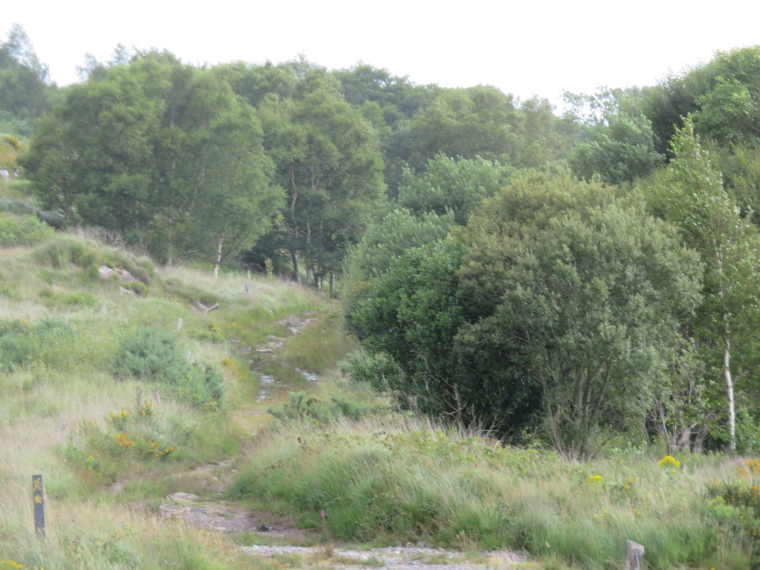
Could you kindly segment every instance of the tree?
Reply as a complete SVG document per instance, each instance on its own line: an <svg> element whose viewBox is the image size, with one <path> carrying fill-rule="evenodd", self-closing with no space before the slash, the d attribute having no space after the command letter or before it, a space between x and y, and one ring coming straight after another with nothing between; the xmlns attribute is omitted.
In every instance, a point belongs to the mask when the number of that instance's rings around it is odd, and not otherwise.
<svg viewBox="0 0 760 570"><path fill-rule="evenodd" d="M569 159L569 164L575 174L588 180L595 175L600 177L606 183L617 184L650 174L664 162L665 156L656 152L653 131L647 118L642 115L630 115L623 113L608 117L608 125L601 124L591 127L588 141L575 146Z"/></svg>
<svg viewBox="0 0 760 570"><path fill-rule="evenodd" d="M744 375L751 373L756 366L754 354L758 338L758 301L760 294L757 268L760 263L760 237L756 229L747 219L742 217L739 209L724 189L721 174L713 166L709 155L702 146L694 131L694 124L689 117L672 142L672 150L675 157L661 179L649 189L652 208L681 229L686 244L698 251L706 267L703 302L699 309L695 332L703 341L705 357L723 376L727 405L728 440L732 450L736 449L736 425L735 382L737 369Z"/></svg>
<svg viewBox="0 0 760 570"><path fill-rule="evenodd" d="M65 100L41 125L22 163L45 207L60 207L70 217L69 222L80 221L118 232L131 242L139 240L151 215L151 186L156 174L153 150L160 128L163 109L164 70L159 63L150 59L142 59L131 66L114 67L104 80L70 86L65 92Z"/></svg>
<svg viewBox="0 0 760 570"><path fill-rule="evenodd" d="M405 374L390 379L390 388L404 407L415 409L430 415L451 417L463 423L471 423L473 419L462 387L458 380L459 362L454 348L454 338L465 317L457 298L457 281L456 274L463 252L461 245L456 240L447 239L409 250L392 262L389 270L354 291L349 301L348 322L351 329L371 351L387 353Z"/></svg>
<svg viewBox="0 0 760 570"><path fill-rule="evenodd" d="M425 213L435 213L441 216L451 211L457 224L464 225L472 210L484 200L506 186L514 173L514 169L501 165L497 162L485 160L477 156L471 159L450 158L440 153L427 162L423 172L416 176L408 169L404 172L403 184L399 190L398 204L402 207L407 208L419 215Z"/></svg>
<svg viewBox="0 0 760 570"><path fill-rule="evenodd" d="M608 201L611 193L598 185L574 182L569 188L556 179L550 187L536 187L537 194L521 205L526 186L515 188L486 203L472 219L462 238L467 249L460 272L460 303L468 308L467 321L456 337L467 384L498 374L522 400L531 396L530 387L538 391L548 436L559 452L572 457L593 455L611 434L642 430L655 388L677 346L679 324L694 308L699 298L700 268L695 254L683 248L674 229L642 212L638 207ZM515 221L513 213L523 214Z"/></svg>
<svg viewBox="0 0 760 570"><path fill-rule="evenodd" d="M375 277L387 271L395 258L400 257L408 250L423 246L445 238L450 229L455 223L453 212L446 212L443 216L431 211L416 215L406 208L392 210L379 221L369 225L359 244L349 252L346 262L346 272L350 286L367 278Z"/></svg>
<svg viewBox="0 0 760 570"><path fill-rule="evenodd" d="M346 261L346 274L349 286L368 277L374 277L386 271L394 258L401 256L406 250L422 246L445 237L451 227L465 224L472 210L487 197L491 196L506 185L514 172L512 168L479 158L471 159L452 159L440 154L428 162L423 172L416 177L409 168L404 171L404 183L400 189L396 208L369 225L359 245L350 251Z"/></svg>
<svg viewBox="0 0 760 570"><path fill-rule="evenodd" d="M518 147L520 117L515 100L511 95L506 95L495 88L480 86L466 89L453 89L443 91L430 106L416 116L411 123L412 151L409 163L413 168L420 168L430 159L440 153L452 158L459 157L473 159L477 156L490 160L497 160L505 164L512 164L511 159Z"/></svg>
<svg viewBox="0 0 760 570"><path fill-rule="evenodd" d="M681 247L676 229L647 215L639 205L617 202L610 187L578 181L564 171L554 174L534 172L523 177L479 207L463 229L455 230L446 239L410 250L393 260L386 271L354 287L347 310L349 324L367 349L386 354L404 374L387 380L402 403L432 415L447 417L467 425L484 425L517 441L525 428L535 428L542 419L553 444L567 456L591 455L603 442L603 435L637 428L642 431L658 383L678 346L678 328L698 301L701 271L696 254Z"/></svg>
<svg viewBox="0 0 760 570"><path fill-rule="evenodd" d="M55 97L56 87L48 83L49 79L48 67L40 62L34 51L30 39L21 25L15 23L9 31L7 41L0 43L0 120L8 120L23 135L31 134L31 123L49 110Z"/></svg>
<svg viewBox="0 0 760 570"><path fill-rule="evenodd" d="M265 132L265 146L276 163L278 180L287 193L286 207L283 211L283 222L295 274L299 278L299 259L304 260L308 282L313 281L319 289L324 277L337 272L349 246L358 242L367 222L369 212L384 190L382 178L382 160L375 134L371 126L335 92L329 80L318 73L316 78L308 74L305 80L311 85L302 99L281 99L271 96L261 105L260 112Z"/></svg>
<svg viewBox="0 0 760 570"><path fill-rule="evenodd" d="M711 79L708 90L695 99L699 107L693 116L696 132L703 137L715 140L724 145L760 142L760 96L757 91L760 87L760 45L732 50L727 52L717 52L715 58L706 67Z"/></svg>
<svg viewBox="0 0 760 570"><path fill-rule="evenodd" d="M273 219L283 205L284 194L281 188L273 184L274 165L262 148L263 132L252 108L237 101L229 85L220 81L216 70L199 71L192 84L186 113L194 119L196 128L187 131L185 156L192 157L192 161L184 160L185 178L189 187L186 238L207 259L213 259L215 279L224 260L250 246L269 229Z"/></svg>
<svg viewBox="0 0 760 570"><path fill-rule="evenodd" d="M70 223L97 225L119 233L130 243L141 243L162 261L173 262L177 257L191 255L214 264L216 274L222 261L250 245L267 230L282 201L282 192L272 181L274 170L262 147L263 133L253 108L238 99L221 73L213 69L200 71L184 65L169 53L148 52L103 68L102 73L91 75L87 82L66 88L64 102L45 119L22 163L45 207L63 209Z"/></svg>

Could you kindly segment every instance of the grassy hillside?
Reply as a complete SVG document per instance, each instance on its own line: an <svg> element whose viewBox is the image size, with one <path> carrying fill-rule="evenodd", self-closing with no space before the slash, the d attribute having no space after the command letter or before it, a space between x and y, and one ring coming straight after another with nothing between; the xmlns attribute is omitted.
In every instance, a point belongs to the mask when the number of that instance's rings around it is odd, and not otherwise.
<svg viewBox="0 0 760 570"><path fill-rule="evenodd" d="M158 507L164 496L175 491L198 492L191 478L178 483L176 476L201 465L241 456L258 424L265 424L266 408L252 409L261 388L258 372L267 373L254 348L269 336L288 337L286 316L308 314L328 322L335 309L303 288L268 280L247 281L243 276L222 277L214 283L207 275L184 269L157 270L150 260L78 236L43 234L38 245L0 249L0 489L0 559L38 568L186 568L249 567L250 560L239 555L236 547L223 536L157 520ZM48 501L48 541L33 540L31 475L43 473ZM345 350L349 345L320 348L321 357L336 358L328 350ZM306 379L290 378L294 388L307 387ZM322 341L340 345L345 340L322 335ZM0 234L12 224L9 217L0 221ZM127 271L135 280L124 280Z"/></svg>
<svg viewBox="0 0 760 570"><path fill-rule="evenodd" d="M25 219L6 216L0 224L0 294L0 568L91 568L266 568L341 567L335 557L254 559L239 550L241 544L294 541L246 531L231 537L182 519L183 508L166 497L178 492L191 493L235 515L253 513L287 521L317 542L349 541L377 545L419 542L466 550L522 550L534 559L523 568L619 568L627 539L642 543L651 568L740 569L757 565L759 463L752 459L706 456L664 457L660 448L610 449L604 457L585 463L566 462L547 449L508 449L483 434L461 432L392 411L387 401L360 384L351 384L334 367L356 344L342 332L340 307L290 283L227 274L214 282L209 274L183 268L156 268L150 260L81 236L54 233ZM34 539L30 476L43 473L47 495L48 540Z"/></svg>

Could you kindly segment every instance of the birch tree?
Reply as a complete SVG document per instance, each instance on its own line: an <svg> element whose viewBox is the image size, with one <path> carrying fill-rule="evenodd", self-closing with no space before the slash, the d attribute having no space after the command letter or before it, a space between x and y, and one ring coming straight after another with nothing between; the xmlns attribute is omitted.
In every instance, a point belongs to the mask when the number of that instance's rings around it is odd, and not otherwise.
<svg viewBox="0 0 760 570"><path fill-rule="evenodd" d="M760 261L760 238L756 229L747 218L742 217L740 210L724 189L721 173L713 166L709 155L694 132L693 121L689 118L670 144L675 157L651 196L654 208L679 227L687 244L698 251L705 265L704 300L698 314L696 333L703 337L704 353L715 369L719 370L725 389L729 446L732 450L736 450L736 382L755 367L749 348L757 337L759 284L758 265Z"/></svg>

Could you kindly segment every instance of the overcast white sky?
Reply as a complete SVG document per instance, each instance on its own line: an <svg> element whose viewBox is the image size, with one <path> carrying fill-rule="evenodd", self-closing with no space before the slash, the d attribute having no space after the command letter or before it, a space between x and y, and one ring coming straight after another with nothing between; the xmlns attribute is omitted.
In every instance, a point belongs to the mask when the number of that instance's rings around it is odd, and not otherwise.
<svg viewBox="0 0 760 570"><path fill-rule="evenodd" d="M188 63L215 63L239 60L255 63L286 61L301 53L314 62L332 69L348 67L360 61L389 70L396 75L407 75L414 83L436 83L447 88L489 84L524 98L536 95L558 102L562 91L591 92L600 86L652 85L665 75L711 59L715 51L760 44L760 4L755 0L708 2L673 0L616 2L612 0L489 0L450 1L442 0L389 0L363 3L356 0L295 0L211 1L137 0L114 2L106 0L6 0L0 10L0 36L4 39L13 22L23 25L41 61L49 66L53 80L62 85L77 81L75 66L83 64L85 52L107 61L118 42L128 47L167 49Z"/></svg>

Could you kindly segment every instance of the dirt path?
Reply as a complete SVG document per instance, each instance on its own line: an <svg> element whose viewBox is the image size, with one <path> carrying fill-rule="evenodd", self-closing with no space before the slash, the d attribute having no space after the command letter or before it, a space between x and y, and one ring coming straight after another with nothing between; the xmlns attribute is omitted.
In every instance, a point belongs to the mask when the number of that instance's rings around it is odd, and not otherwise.
<svg viewBox="0 0 760 570"><path fill-rule="evenodd" d="M509 552L465 553L414 545L396 547L359 549L349 546L322 545L323 538L319 533L296 528L297 517L290 517L268 512L255 511L222 498L237 472L232 461L203 465L177 477L188 480L187 488L203 489L203 497L183 492L172 493L159 507L159 515L162 519L176 521L212 532L231 534L247 533L260 538L254 542L281 544L272 546L241 546L242 550L253 558L264 557L275 560L287 567L294 568L326 567L347 570L371 567L375 568L447 570L470 570L478 568L532 568L521 554ZM273 376L261 375L262 387L255 399L237 407L231 414L237 425L254 435L271 421L267 408L285 402L290 387ZM269 336L267 342L257 348L239 347L243 354L251 355L255 352L258 359L277 359L277 353L291 337L298 334L316 320L307 313L299 316L291 316L278 322L290 332L288 338ZM295 369L309 382L318 381L318 377L306 371ZM314 544L319 546L292 546Z"/></svg>
<svg viewBox="0 0 760 570"><path fill-rule="evenodd" d="M171 495L158 507L159 517L164 520L181 521L190 526L227 534L258 533L267 539L283 539L294 543L315 542L318 537L312 533L295 528L295 518L264 512L256 512L223 498L229 485L237 473L231 460L215 464L203 465L174 477L187 481L186 488L202 489L202 497L181 491ZM267 412L268 407L287 401L287 393L292 388L272 376L260 375L262 387L255 399L238 406L231 412L234 421L239 427L253 435L257 433L271 421L272 417ZM289 316L277 322L289 332L287 337L269 336L267 342L256 348L239 346L238 350L247 357L256 353L257 359L277 359L277 353L288 340L316 321L309 313ZM318 381L317 376L305 371L299 371L308 381Z"/></svg>

